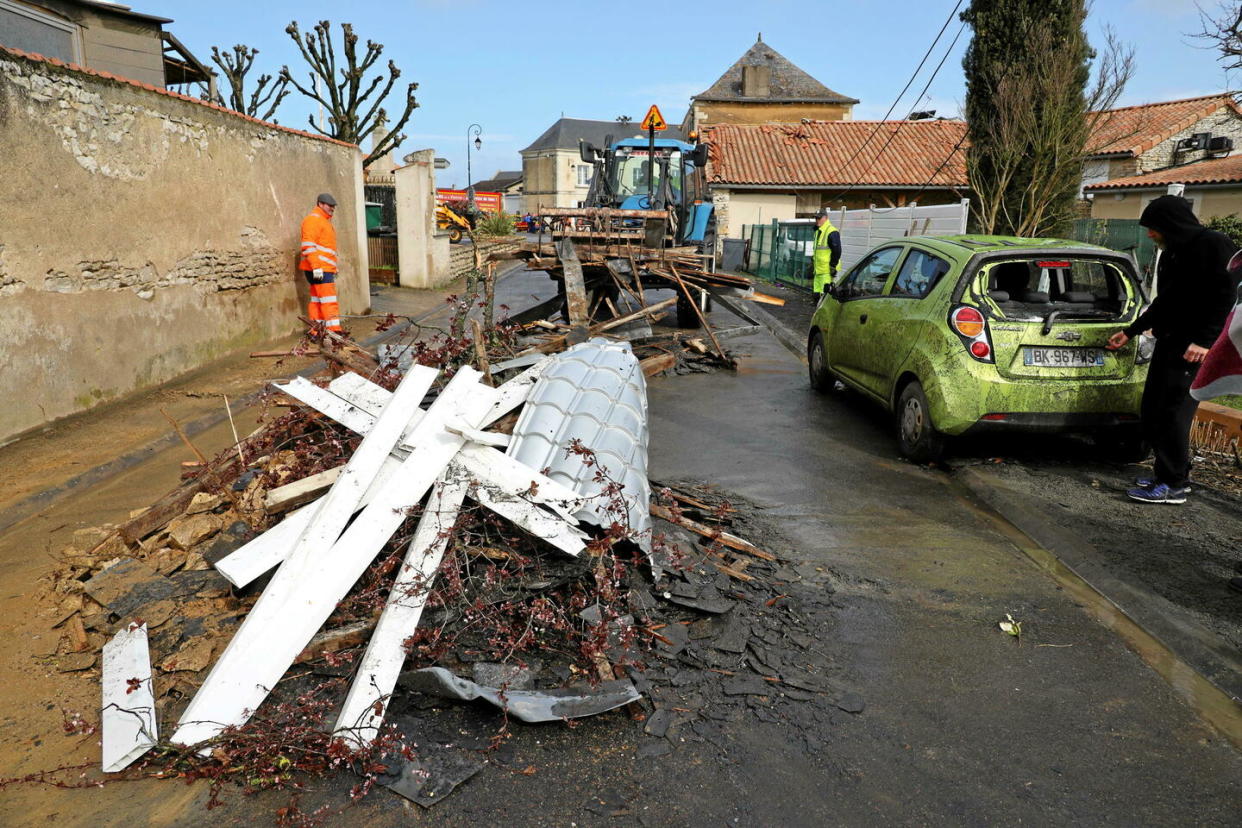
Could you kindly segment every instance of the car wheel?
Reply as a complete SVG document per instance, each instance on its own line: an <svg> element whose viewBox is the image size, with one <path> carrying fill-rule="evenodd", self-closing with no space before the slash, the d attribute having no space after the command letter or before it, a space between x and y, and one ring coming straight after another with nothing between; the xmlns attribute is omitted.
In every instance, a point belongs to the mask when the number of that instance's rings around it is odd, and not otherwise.
<svg viewBox="0 0 1242 828"><path fill-rule="evenodd" d="M1111 460L1123 463L1137 463L1146 459L1151 454L1151 447L1138 430L1133 428L1118 428L1096 434L1095 439L1096 443Z"/></svg>
<svg viewBox="0 0 1242 828"><path fill-rule="evenodd" d="M810 384L816 392L827 393L833 391L836 385L836 380L831 374L828 368L826 353L823 341L822 332L816 329L809 339L807 357Z"/></svg>
<svg viewBox="0 0 1242 828"><path fill-rule="evenodd" d="M903 455L915 462L926 463L937 461L944 455L945 437L935 429L930 413L928 402L920 383L915 379L903 388L895 413L897 435L900 449Z"/></svg>

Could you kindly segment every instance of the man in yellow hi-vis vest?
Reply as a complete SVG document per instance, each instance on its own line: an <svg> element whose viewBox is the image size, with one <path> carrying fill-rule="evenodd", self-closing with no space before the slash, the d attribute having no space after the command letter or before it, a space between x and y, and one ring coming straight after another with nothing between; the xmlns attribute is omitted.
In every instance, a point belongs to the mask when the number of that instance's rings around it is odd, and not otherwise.
<svg viewBox="0 0 1242 828"><path fill-rule="evenodd" d="M816 217L816 230L814 239L813 262L813 270L814 276L813 289L816 294L824 293L827 285L831 284L838 270L842 250L840 234L830 220L828 208L823 208Z"/></svg>

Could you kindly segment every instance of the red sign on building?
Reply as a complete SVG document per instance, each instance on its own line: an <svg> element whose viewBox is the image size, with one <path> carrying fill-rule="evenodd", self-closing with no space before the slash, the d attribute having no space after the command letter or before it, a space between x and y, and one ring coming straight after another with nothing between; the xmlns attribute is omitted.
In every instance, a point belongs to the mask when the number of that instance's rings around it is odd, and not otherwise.
<svg viewBox="0 0 1242 828"><path fill-rule="evenodd" d="M476 207L484 212L493 213L501 212L503 208L503 196L497 192L487 192L475 191L474 198ZM437 202L446 205L464 205L467 201L467 190L453 189L436 189Z"/></svg>

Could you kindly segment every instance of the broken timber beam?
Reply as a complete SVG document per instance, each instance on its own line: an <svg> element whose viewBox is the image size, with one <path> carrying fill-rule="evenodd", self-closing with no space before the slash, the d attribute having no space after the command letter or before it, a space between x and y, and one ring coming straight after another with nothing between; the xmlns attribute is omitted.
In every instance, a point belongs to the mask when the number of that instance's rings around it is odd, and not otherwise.
<svg viewBox="0 0 1242 828"><path fill-rule="evenodd" d="M558 255L564 269L564 283L566 294L566 311L571 328L581 329L584 334L589 324L588 300L582 266L573 243L570 239L563 239L556 244Z"/></svg>
<svg viewBox="0 0 1242 828"><path fill-rule="evenodd" d="M775 556L736 536L716 528L711 528L682 516L676 514L666 507L653 503L650 506L650 513L655 516L733 549L744 552L761 559L769 561L777 560Z"/></svg>

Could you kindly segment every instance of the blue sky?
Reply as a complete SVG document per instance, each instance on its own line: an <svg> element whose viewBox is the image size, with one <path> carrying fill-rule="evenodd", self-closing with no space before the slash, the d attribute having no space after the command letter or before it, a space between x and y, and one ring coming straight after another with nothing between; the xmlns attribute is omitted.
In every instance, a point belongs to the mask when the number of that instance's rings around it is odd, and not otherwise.
<svg viewBox="0 0 1242 828"><path fill-rule="evenodd" d="M707 88L762 35L765 42L832 89L860 100L855 118L880 118L888 110L957 0L893 0L887 4L717 0L709 4L592 3L580 2L501 3L490 0L434 0L346 3L336 2L128 0L135 10L175 18L169 29L205 62L212 47L243 43L261 49L255 69L274 73L285 62L304 79L300 55L284 30L293 19L306 31L320 19L351 22L363 41L370 38L386 45L381 64L393 59L403 72L402 82L417 81L419 106L405 130L409 136L397 155L430 146L453 164L438 175L441 186L466 184L466 128L477 121L483 128L483 149L472 154L473 179L480 180L500 169L520 169L519 151L561 116L606 120L625 114L638 120L654 102L672 123L681 120L690 96ZM1232 87L1212 52L1188 35L1199 28L1194 0L1096 0L1087 27L1093 43L1101 43L1104 24L1135 49L1138 67L1122 103L1133 104L1213 93ZM964 93L960 59L971 32L965 30L922 100L916 98L959 26L956 20L894 114L897 118L914 109L937 109L940 115L958 115ZM280 123L305 129L310 103L295 92L281 105Z"/></svg>

